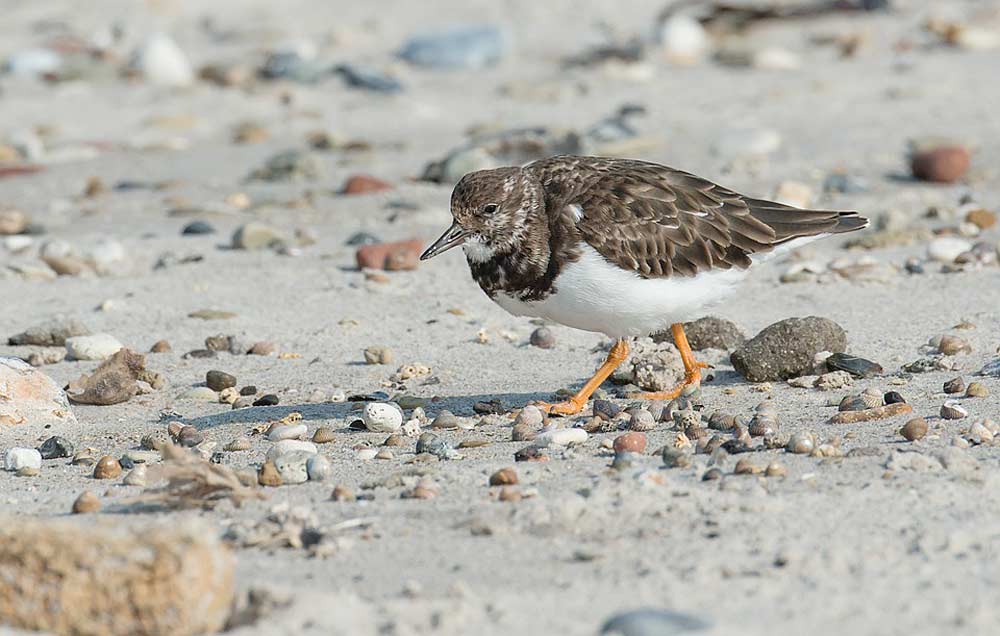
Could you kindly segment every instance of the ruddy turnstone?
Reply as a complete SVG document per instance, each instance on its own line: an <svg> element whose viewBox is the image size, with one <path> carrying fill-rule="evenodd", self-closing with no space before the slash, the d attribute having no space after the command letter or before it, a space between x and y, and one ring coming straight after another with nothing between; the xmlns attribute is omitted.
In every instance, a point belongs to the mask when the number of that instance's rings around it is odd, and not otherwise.
<svg viewBox="0 0 1000 636"><path fill-rule="evenodd" d="M865 228L869 220L849 211L807 210L745 196L686 172L644 161L582 156L556 156L526 165L473 172L460 179L451 196L452 226L420 256L426 260L461 244L474 279L492 300L514 315L538 317L578 329L602 333L617 340L595 375L567 402L542 405L553 413L571 414L580 412L593 392L628 357L630 337L648 335L670 327L686 371L684 381L671 391L642 394L646 399L673 399L689 386L700 382L703 365L694 359L681 323L698 316L703 309L726 296L745 276L750 265L814 239Z"/></svg>

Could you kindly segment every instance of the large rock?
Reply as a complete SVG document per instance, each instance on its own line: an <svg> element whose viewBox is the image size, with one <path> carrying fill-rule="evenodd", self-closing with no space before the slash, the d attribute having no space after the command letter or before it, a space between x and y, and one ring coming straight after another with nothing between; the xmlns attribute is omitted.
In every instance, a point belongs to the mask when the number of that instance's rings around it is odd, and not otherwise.
<svg viewBox="0 0 1000 636"><path fill-rule="evenodd" d="M731 351L743 344L746 340L746 336L736 324L728 320L713 316L706 316L694 321L683 323L686 337L692 350L717 349ZM673 337L670 329L652 335L654 342L673 342Z"/></svg>
<svg viewBox="0 0 1000 636"><path fill-rule="evenodd" d="M82 376L69 385L69 399L77 404L110 405L127 401L138 392L137 379L145 374L145 356L123 348L98 366L92 374Z"/></svg>
<svg viewBox="0 0 1000 636"><path fill-rule="evenodd" d="M15 628L81 636L103 636L107 634L130 634L184 636L216 632L224 626L234 597L234 559L229 549L219 540L216 530L197 520L177 521L129 529L119 520L103 522L9 517L0 521L0 616L5 624Z"/></svg>
<svg viewBox="0 0 1000 636"><path fill-rule="evenodd" d="M790 318L770 325L731 354L731 361L736 371L749 380L755 382L782 380L811 373L814 366L816 354L823 351L841 353L846 350L847 340L845 331L831 320L814 316L802 318Z"/></svg>
<svg viewBox="0 0 1000 636"><path fill-rule="evenodd" d="M76 420L70 409L66 394L51 378L18 358L0 357L0 433L5 426L24 424L39 425L76 425Z"/></svg>

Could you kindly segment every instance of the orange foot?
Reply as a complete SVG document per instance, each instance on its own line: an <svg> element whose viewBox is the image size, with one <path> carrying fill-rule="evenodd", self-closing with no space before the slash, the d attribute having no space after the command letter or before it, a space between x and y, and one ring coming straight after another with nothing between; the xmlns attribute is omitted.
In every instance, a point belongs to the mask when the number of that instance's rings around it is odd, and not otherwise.
<svg viewBox="0 0 1000 636"><path fill-rule="evenodd" d="M580 413L593 393L628 356L629 348L626 340L620 339L612 347L605 361L590 380L572 397L566 401L554 404L539 402L533 404L548 414L567 415L572 415Z"/></svg>
<svg viewBox="0 0 1000 636"><path fill-rule="evenodd" d="M578 401L573 399L557 403L535 402L531 403L542 411L551 415L574 415L580 413L586 404L587 400Z"/></svg>
<svg viewBox="0 0 1000 636"><path fill-rule="evenodd" d="M636 399L661 400L671 400L687 393L693 392L701 383L701 369L711 366L695 359L683 329L683 324L677 323L671 326L673 337L685 367L685 379L680 383L671 389L666 391L637 393L628 397Z"/></svg>

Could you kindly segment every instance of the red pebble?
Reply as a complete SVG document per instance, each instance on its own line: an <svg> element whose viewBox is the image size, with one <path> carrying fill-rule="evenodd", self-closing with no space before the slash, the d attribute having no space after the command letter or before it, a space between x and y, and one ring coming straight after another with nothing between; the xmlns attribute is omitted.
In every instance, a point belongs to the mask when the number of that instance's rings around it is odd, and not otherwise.
<svg viewBox="0 0 1000 636"><path fill-rule="evenodd" d="M970 153L962 146L941 146L932 149L916 152L911 158L911 169L914 177L923 181L942 183L951 183L960 179L966 172L970 164Z"/></svg>
<svg viewBox="0 0 1000 636"><path fill-rule="evenodd" d="M646 435L641 432L631 432L620 435L613 441L613 448L616 453L627 452L637 453L641 454L645 451L647 442Z"/></svg>
<svg viewBox="0 0 1000 636"><path fill-rule="evenodd" d="M342 193L348 195L366 194L384 191L393 189L393 185L389 183L369 175L360 174L349 177L343 186Z"/></svg>
<svg viewBox="0 0 1000 636"><path fill-rule="evenodd" d="M357 265L361 269L383 269L389 271L414 270L419 263L419 257L423 249L423 242L416 239L362 246L357 249L356 254Z"/></svg>

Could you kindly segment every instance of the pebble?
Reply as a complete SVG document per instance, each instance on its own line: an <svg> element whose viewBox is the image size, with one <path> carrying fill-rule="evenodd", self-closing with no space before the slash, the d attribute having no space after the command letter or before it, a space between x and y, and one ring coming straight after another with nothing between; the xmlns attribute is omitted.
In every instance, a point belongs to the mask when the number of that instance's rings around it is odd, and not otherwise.
<svg viewBox="0 0 1000 636"><path fill-rule="evenodd" d="M219 393L208 387L194 387L184 392L178 396L178 399L185 400L193 400L215 402L219 402Z"/></svg>
<svg viewBox="0 0 1000 636"><path fill-rule="evenodd" d="M72 465L90 466L96 464L96 450L88 447L77 451L74 455L71 461Z"/></svg>
<svg viewBox="0 0 1000 636"><path fill-rule="evenodd" d="M379 450L374 448L362 448L357 450L357 457L361 460L365 460L365 461L374 459L379 455Z"/></svg>
<svg viewBox="0 0 1000 636"><path fill-rule="evenodd" d="M684 323L684 329L690 346L693 350L716 349L730 351L743 344L747 340L744 332L733 322L719 317L707 316L694 321ZM673 336L668 330L652 336L655 342L673 342Z"/></svg>
<svg viewBox="0 0 1000 636"><path fill-rule="evenodd" d="M314 454L318 454L318 449L316 445L311 442L300 440L285 439L275 443L268 451L266 455L266 460L272 460L281 455L302 452Z"/></svg>
<svg viewBox="0 0 1000 636"><path fill-rule="evenodd" d="M147 483L147 469L145 464L139 464L129 471L123 480L124 485L145 487Z"/></svg>
<svg viewBox="0 0 1000 636"><path fill-rule="evenodd" d="M533 346L544 349L550 349L554 347L556 343L555 335L551 330L546 327L539 327L532 332L529 339L530 344Z"/></svg>
<svg viewBox="0 0 1000 636"><path fill-rule="evenodd" d="M182 229L181 234L186 236L199 235L205 235L214 234L216 231L212 225L207 222L198 220L186 224Z"/></svg>
<svg viewBox="0 0 1000 636"><path fill-rule="evenodd" d="M214 391L221 391L225 389L235 387L237 383L236 377L228 373L217 370L209 370L206 374L206 385Z"/></svg>
<svg viewBox="0 0 1000 636"><path fill-rule="evenodd" d="M292 425L278 425L271 428L267 435L267 439L271 441L277 441L293 439L299 439L307 433L307 428L305 424L296 424Z"/></svg>
<svg viewBox="0 0 1000 636"><path fill-rule="evenodd" d="M373 365L391 364L393 360L393 354L390 348L382 346L373 346L365 349L363 354L366 364Z"/></svg>
<svg viewBox="0 0 1000 636"><path fill-rule="evenodd" d="M667 610L648 608L627 611L613 615L603 624L600 630L600 636L688 636L698 634L724 633L720 631L708 631L712 624L696 616Z"/></svg>
<svg viewBox="0 0 1000 636"><path fill-rule="evenodd" d="M239 392L241 396L247 397L256 395L258 391L256 386L252 385L248 385L241 388Z"/></svg>
<svg viewBox="0 0 1000 636"><path fill-rule="evenodd" d="M971 156L967 149L959 145L939 145L934 147L922 148L913 151L910 158L911 170L914 177L919 180L940 183L952 183L962 178L968 169L971 161Z"/></svg>
<svg viewBox="0 0 1000 636"><path fill-rule="evenodd" d="M629 470L638 466L641 462L641 456L635 453L629 452L617 452L614 456L610 467L614 470L620 471Z"/></svg>
<svg viewBox="0 0 1000 636"><path fill-rule="evenodd" d="M414 65L441 70L451 70L462 69L471 70L482 69L493 66L499 62L506 50L506 42L502 32L496 26L484 25L416 35L407 40L398 53L399 57Z"/></svg>
<svg viewBox="0 0 1000 636"><path fill-rule="evenodd" d="M169 342L165 340L160 340L154 343L150 349L150 353L165 353L170 352L172 348Z"/></svg>
<svg viewBox="0 0 1000 636"><path fill-rule="evenodd" d="M102 506L99 497L94 493L90 491L83 491L75 500L72 505L72 514L85 514L99 512Z"/></svg>
<svg viewBox="0 0 1000 636"><path fill-rule="evenodd" d="M385 449L380 449L374 456L375 459L384 460L390 460L394 459L394 455L391 450Z"/></svg>
<svg viewBox="0 0 1000 636"><path fill-rule="evenodd" d="M778 462L770 462L764 471L766 477L783 477L787 476L787 470L785 466Z"/></svg>
<svg viewBox="0 0 1000 636"><path fill-rule="evenodd" d="M59 346L64 346L67 339L76 336L90 335L90 329L79 320L67 318L57 318L29 328L22 332L8 338L8 345L31 345L48 347Z"/></svg>
<svg viewBox="0 0 1000 636"><path fill-rule="evenodd" d="M628 426L631 431L641 432L650 431L656 428L656 422L651 412L645 409L635 409L630 416Z"/></svg>
<svg viewBox="0 0 1000 636"><path fill-rule="evenodd" d="M924 418L920 417L909 419L900 430L900 433L904 439L911 442L920 440L926 436L928 429L928 423Z"/></svg>
<svg viewBox="0 0 1000 636"><path fill-rule="evenodd" d="M981 230L986 230L994 227L997 223L997 214L989 210L977 207L968 211L965 216L965 221L974 225Z"/></svg>
<svg viewBox="0 0 1000 636"><path fill-rule="evenodd" d="M679 12L668 17L660 26L658 36L662 53L668 62L685 65L694 64L702 60L712 51L712 40L701 24L691 16Z"/></svg>
<svg viewBox="0 0 1000 636"><path fill-rule="evenodd" d="M583 443L589 438L589 434L581 428L564 428L544 431L536 435L535 440L535 445L539 447L556 446L568 446Z"/></svg>
<svg viewBox="0 0 1000 636"><path fill-rule="evenodd" d="M992 442L994 438L994 433L987 428L982 422L975 422L970 428L967 436L970 442L974 444L986 444Z"/></svg>
<svg viewBox="0 0 1000 636"><path fill-rule="evenodd" d="M734 474L741 475L754 475L763 471L751 461L743 457L742 459L738 460L734 468Z"/></svg>
<svg viewBox="0 0 1000 636"><path fill-rule="evenodd" d="M885 405L898 404L900 403L905 404L906 402L905 398L898 392L894 391L890 391L885 393L883 397L883 401Z"/></svg>
<svg viewBox="0 0 1000 636"><path fill-rule="evenodd" d="M252 250L257 250L270 247L278 243L282 242L284 238L279 231L272 227L260 222L252 221L241 226L235 231L232 237L232 246L237 249Z"/></svg>
<svg viewBox="0 0 1000 636"><path fill-rule="evenodd" d="M74 445L67 439L60 436L52 436L47 439L39 446L38 450L42 459L49 459L66 458L71 457L74 451Z"/></svg>
<svg viewBox="0 0 1000 636"><path fill-rule="evenodd" d="M335 438L333 429L326 426L321 426L314 431L312 438L312 442L316 444L323 444L332 442Z"/></svg>
<svg viewBox="0 0 1000 636"><path fill-rule="evenodd" d="M16 447L8 450L5 455L4 460L4 467L6 471L19 472L25 469L41 470L42 455L37 449Z"/></svg>
<svg viewBox="0 0 1000 636"><path fill-rule="evenodd" d="M519 483L519 479L516 470L513 468L503 468L495 472L489 477L489 486L504 486L515 485Z"/></svg>
<svg viewBox="0 0 1000 636"><path fill-rule="evenodd" d="M320 176L320 164L313 154L297 150L291 150L276 154L267 160L262 167L251 172L248 179L274 182L289 182L313 180Z"/></svg>
<svg viewBox="0 0 1000 636"><path fill-rule="evenodd" d="M116 459L110 456L105 455L98 460L94 468L93 475L94 479L114 479L120 476L122 472L122 467Z"/></svg>
<svg viewBox="0 0 1000 636"><path fill-rule="evenodd" d="M428 453L442 459L453 459L457 454L448 442L444 439L430 432L421 434L418 438L415 451L417 454Z"/></svg>
<svg viewBox="0 0 1000 636"><path fill-rule="evenodd" d="M944 419L952 420L961 419L967 416L969 412L962 406L954 401L946 401L942 406L940 410L940 416Z"/></svg>
<svg viewBox="0 0 1000 636"><path fill-rule="evenodd" d="M516 489L508 487L502 487L498 496L498 501L503 502L508 502L512 503L520 501L525 496Z"/></svg>
<svg viewBox="0 0 1000 636"><path fill-rule="evenodd" d="M228 452L239 452L249 450L253 446L251 441L248 437L243 436L233 439L224 446L224 450Z"/></svg>
<svg viewBox="0 0 1000 636"><path fill-rule="evenodd" d="M159 430L143 436L140 441L140 445L144 449L152 451L158 451L166 445L170 443L170 435L165 431Z"/></svg>
<svg viewBox="0 0 1000 636"><path fill-rule="evenodd" d="M815 447L815 439L811 434L798 432L793 434L790 438L786 446L786 451L797 454L808 454L812 452Z"/></svg>
<svg viewBox="0 0 1000 636"><path fill-rule="evenodd" d="M136 52L134 59L134 67L140 71L148 82L162 86L179 87L188 86L193 83L195 75L188 58L180 47L168 36L160 32L149 37Z"/></svg>
<svg viewBox="0 0 1000 636"><path fill-rule="evenodd" d="M962 238L945 236L933 239L927 246L927 256L931 260L947 264L954 263L957 258L962 254L971 250L973 246L970 242Z"/></svg>
<svg viewBox="0 0 1000 636"><path fill-rule="evenodd" d="M257 407L266 406L275 406L280 403L280 399L277 395L273 394L264 394L258 399L253 401L252 405Z"/></svg>
<svg viewBox="0 0 1000 636"><path fill-rule="evenodd" d="M218 398L220 403L233 405L240 397L239 392L233 387L223 388L219 393Z"/></svg>
<svg viewBox="0 0 1000 636"><path fill-rule="evenodd" d="M415 270L419 263L419 257L425 247L423 241L415 239L410 240L364 245L358 248L355 253L356 262L359 269L395 271Z"/></svg>
<svg viewBox="0 0 1000 636"><path fill-rule="evenodd" d="M356 500L354 493L349 489L342 485L336 485L331 494L331 499L338 502L352 502Z"/></svg>
<svg viewBox="0 0 1000 636"><path fill-rule="evenodd" d="M65 345L68 356L75 360L95 360L100 361L109 358L123 348L122 344L111 335L104 333L89 335L75 336L65 339Z"/></svg>
<svg viewBox="0 0 1000 636"><path fill-rule="evenodd" d="M402 425L402 413L400 409L390 403L371 402L365 405L362 414L362 419L367 430L374 432L385 432L390 433L398 431Z"/></svg>
<svg viewBox="0 0 1000 636"><path fill-rule="evenodd" d="M832 352L845 352L847 341L846 333L836 322L820 317L810 316L803 318L791 318L780 321L767 327L732 353L730 359L737 372L752 382L786 380L792 377L811 374L814 367L816 354L823 351Z"/></svg>
<svg viewBox="0 0 1000 636"><path fill-rule="evenodd" d="M276 487L282 485L282 478L272 460L268 460L263 463L258 471L257 478L258 482L261 486L272 487Z"/></svg>
<svg viewBox="0 0 1000 636"><path fill-rule="evenodd" d="M310 456L306 463L307 476L309 481L325 481L331 477L333 470L331 463L325 456L317 454Z"/></svg>
<svg viewBox="0 0 1000 636"><path fill-rule="evenodd" d="M969 397L980 397L978 398L988 397L989 392L986 386L980 382L971 382L966 390L966 396Z"/></svg>
<svg viewBox="0 0 1000 636"><path fill-rule="evenodd" d="M956 377L946 381L943 385L943 391L947 394L958 394L966 391L966 385L963 377Z"/></svg>
<svg viewBox="0 0 1000 636"><path fill-rule="evenodd" d="M390 183L369 175L361 174L357 174L347 178L341 190L341 194L352 195L367 194L381 192L393 189L393 185Z"/></svg>
<svg viewBox="0 0 1000 636"><path fill-rule="evenodd" d="M963 353L970 353L972 350L971 344L962 337L946 334L939 337L932 339L931 344L942 354L949 356L957 355Z"/></svg>
<svg viewBox="0 0 1000 636"><path fill-rule="evenodd" d="M647 443L646 435L641 432L631 432L618 436L613 443L613 450L617 453L627 452L641 454L645 451Z"/></svg>
<svg viewBox="0 0 1000 636"><path fill-rule="evenodd" d="M353 64L341 64L333 70L343 77L346 83L350 86L388 94L398 93L403 90L402 84L395 78L370 67Z"/></svg>
<svg viewBox="0 0 1000 636"><path fill-rule="evenodd" d="M275 468L284 484L298 484L303 483L308 480L308 474L307 465L310 459L319 455L305 451L298 451L279 455L272 459Z"/></svg>
<svg viewBox="0 0 1000 636"><path fill-rule="evenodd" d="M702 476L702 481L711 481L718 480L722 479L724 475L721 469L717 467L712 467L707 470Z"/></svg>

